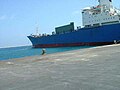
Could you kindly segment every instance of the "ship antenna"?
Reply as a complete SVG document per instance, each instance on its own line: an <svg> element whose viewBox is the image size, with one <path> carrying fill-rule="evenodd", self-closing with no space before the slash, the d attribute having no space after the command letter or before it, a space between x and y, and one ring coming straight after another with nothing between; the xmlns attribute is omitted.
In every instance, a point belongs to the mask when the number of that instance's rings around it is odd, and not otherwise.
<svg viewBox="0 0 120 90"><path fill-rule="evenodd" d="M38 35L38 25L36 28L36 35Z"/></svg>
<svg viewBox="0 0 120 90"><path fill-rule="evenodd" d="M37 22L36 27L36 35L39 35L39 27Z"/></svg>

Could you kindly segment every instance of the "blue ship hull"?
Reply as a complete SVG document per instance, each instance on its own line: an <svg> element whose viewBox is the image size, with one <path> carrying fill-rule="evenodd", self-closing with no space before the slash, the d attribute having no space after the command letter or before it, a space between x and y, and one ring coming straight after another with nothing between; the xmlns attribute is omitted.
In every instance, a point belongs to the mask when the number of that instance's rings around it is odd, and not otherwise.
<svg viewBox="0 0 120 90"><path fill-rule="evenodd" d="M34 45L32 46L36 48L41 47L58 47L73 46L86 46L84 45L91 46L102 45L113 44L114 42L114 40L119 41L120 39L120 24L113 24L111 25L107 25L96 27L86 28L82 28L72 32L63 34L59 34L48 36L37 37L29 36L28 37L32 43Z"/></svg>

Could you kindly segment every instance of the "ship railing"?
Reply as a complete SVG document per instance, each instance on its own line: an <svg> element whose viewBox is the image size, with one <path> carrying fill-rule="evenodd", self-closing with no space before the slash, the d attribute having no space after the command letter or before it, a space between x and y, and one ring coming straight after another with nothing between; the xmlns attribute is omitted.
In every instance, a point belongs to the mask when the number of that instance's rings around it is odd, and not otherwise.
<svg viewBox="0 0 120 90"><path fill-rule="evenodd" d="M35 35L32 34L29 36L33 37L37 37L35 38L40 37L42 36L40 35Z"/></svg>

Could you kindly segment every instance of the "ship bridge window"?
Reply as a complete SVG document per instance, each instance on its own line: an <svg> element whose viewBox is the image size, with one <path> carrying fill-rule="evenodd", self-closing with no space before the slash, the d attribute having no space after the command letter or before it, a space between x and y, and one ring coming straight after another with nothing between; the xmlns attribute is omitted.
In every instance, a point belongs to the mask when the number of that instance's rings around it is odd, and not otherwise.
<svg viewBox="0 0 120 90"><path fill-rule="evenodd" d="M110 22L105 22L101 24L104 25L115 24L119 23L119 21L114 21Z"/></svg>

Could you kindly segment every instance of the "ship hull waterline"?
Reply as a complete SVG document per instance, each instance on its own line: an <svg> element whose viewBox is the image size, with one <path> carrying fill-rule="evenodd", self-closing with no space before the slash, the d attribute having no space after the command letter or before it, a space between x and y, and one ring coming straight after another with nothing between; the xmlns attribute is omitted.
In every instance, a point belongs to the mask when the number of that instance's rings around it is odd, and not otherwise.
<svg viewBox="0 0 120 90"><path fill-rule="evenodd" d="M47 48L60 47L70 47L83 46L96 46L107 45L114 44L114 42L95 42L91 43L74 43L70 44L72 43L68 44L43 44L33 45L34 48Z"/></svg>

